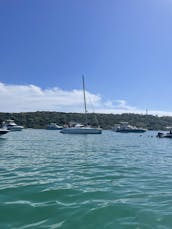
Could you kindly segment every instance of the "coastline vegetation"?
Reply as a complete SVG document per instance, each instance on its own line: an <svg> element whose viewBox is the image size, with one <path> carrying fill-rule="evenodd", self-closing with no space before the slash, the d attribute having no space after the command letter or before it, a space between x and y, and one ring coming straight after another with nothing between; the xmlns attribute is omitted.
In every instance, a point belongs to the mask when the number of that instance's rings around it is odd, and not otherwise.
<svg viewBox="0 0 172 229"><path fill-rule="evenodd" d="M120 114L102 114L88 113L88 116L89 124L93 126L97 126L98 125L104 129L110 129L116 124L123 121L127 122L132 125L139 127L146 128L150 130L165 130L167 126L172 126L172 117L168 116L159 117L157 116L126 113ZM38 111L36 112L32 112L10 113L5 113L1 112L0 115L0 123L1 123L5 120L10 119L14 119L15 121L18 125L22 125L26 128L42 128L46 128L47 125L52 122L56 123L59 125L63 125L70 122L71 121L75 122L84 123L85 121L85 117L83 113L72 113L56 112L42 111Z"/></svg>

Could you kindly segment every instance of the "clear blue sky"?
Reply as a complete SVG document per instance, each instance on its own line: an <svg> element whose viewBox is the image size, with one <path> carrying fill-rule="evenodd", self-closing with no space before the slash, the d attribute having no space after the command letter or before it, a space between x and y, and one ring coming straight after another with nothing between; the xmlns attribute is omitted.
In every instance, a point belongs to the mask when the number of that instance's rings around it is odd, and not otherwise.
<svg viewBox="0 0 172 229"><path fill-rule="evenodd" d="M7 84L25 85L32 84L36 85L42 88L50 88L55 86L67 90L77 89L81 88L81 75L85 73L87 88L90 92L99 94L104 98L108 100L113 100L122 99L127 101L130 105L144 109L152 109L157 110L172 111L171 93L172 91L172 1L168 0L1 0L0 7L0 82Z"/></svg>

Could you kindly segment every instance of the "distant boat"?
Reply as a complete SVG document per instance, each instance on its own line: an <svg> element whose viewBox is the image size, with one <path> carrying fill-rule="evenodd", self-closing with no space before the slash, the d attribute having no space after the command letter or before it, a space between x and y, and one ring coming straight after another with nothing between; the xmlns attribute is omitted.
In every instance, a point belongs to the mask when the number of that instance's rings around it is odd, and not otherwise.
<svg viewBox="0 0 172 229"><path fill-rule="evenodd" d="M88 125L87 111L86 100L85 89L85 85L84 76L82 77L83 85L83 89L84 103L85 119L85 121L86 125L78 124L77 124L73 127L69 127L63 128L60 132L64 134L100 134L102 133L102 129L100 128L96 128L95 126L95 128Z"/></svg>
<svg viewBox="0 0 172 229"><path fill-rule="evenodd" d="M4 128L0 128L0 136L8 133L10 131Z"/></svg>
<svg viewBox="0 0 172 229"><path fill-rule="evenodd" d="M49 130L58 130L63 129L63 126L60 126L55 123L50 123L49 126L48 124L46 129Z"/></svg>
<svg viewBox="0 0 172 229"><path fill-rule="evenodd" d="M17 125L14 121L15 120L7 120L3 122L2 127L8 130L13 131L20 131L25 127Z"/></svg>
<svg viewBox="0 0 172 229"><path fill-rule="evenodd" d="M128 124L128 122L121 122L120 124L116 124L114 128L112 128L112 130L117 132L124 133L142 133L148 131L145 129L136 127Z"/></svg>
<svg viewBox="0 0 172 229"><path fill-rule="evenodd" d="M155 137L164 138L172 138L172 132L171 131L167 133L158 132L157 136Z"/></svg>
<svg viewBox="0 0 172 229"><path fill-rule="evenodd" d="M101 134L102 132L101 128L95 128L88 126L90 125L85 126L80 124L77 124L73 127L69 127L63 128L60 132L64 134Z"/></svg>

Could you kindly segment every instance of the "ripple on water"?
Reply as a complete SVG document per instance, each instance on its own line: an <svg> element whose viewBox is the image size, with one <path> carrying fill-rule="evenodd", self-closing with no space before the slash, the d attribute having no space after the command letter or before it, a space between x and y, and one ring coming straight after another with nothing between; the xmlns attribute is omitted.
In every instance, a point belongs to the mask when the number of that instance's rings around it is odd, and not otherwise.
<svg viewBox="0 0 172 229"><path fill-rule="evenodd" d="M172 184L171 180L172 174L172 141L163 139L149 138L149 133L146 133L141 136L136 134L123 135L108 131L104 131L102 135L92 136L78 136L62 135L57 131L35 130L25 130L21 132L9 133L0 143L0 221L0 228L64 228L70 228L91 229L95 228L118 229L172 229L172 223L171 215L172 209Z"/></svg>

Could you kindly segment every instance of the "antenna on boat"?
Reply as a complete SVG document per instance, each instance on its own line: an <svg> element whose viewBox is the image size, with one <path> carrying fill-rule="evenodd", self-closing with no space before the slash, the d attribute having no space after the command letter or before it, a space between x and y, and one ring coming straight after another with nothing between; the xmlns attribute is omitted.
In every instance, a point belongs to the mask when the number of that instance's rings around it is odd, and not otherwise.
<svg viewBox="0 0 172 229"><path fill-rule="evenodd" d="M86 124L88 124L87 113L86 99L85 90L85 83L84 74L82 77L83 84L83 88L84 102L84 106L85 114L85 118Z"/></svg>

